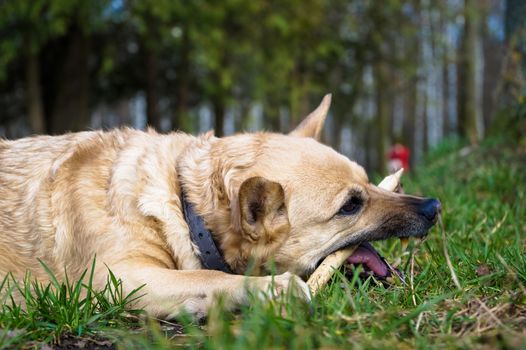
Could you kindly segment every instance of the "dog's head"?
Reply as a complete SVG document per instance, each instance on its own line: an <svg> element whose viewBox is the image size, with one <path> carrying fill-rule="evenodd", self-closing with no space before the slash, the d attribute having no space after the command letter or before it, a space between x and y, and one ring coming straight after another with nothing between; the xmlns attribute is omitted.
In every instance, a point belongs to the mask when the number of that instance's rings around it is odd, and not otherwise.
<svg viewBox="0 0 526 350"><path fill-rule="evenodd" d="M227 261L238 271L246 266L247 259L252 258L263 265L272 261L280 271L289 271L305 276L312 272L321 259L333 252L346 246L395 237L423 237L436 221L440 205L437 200L420 198L389 192L371 184L364 169L356 163L317 141L320 134L331 101L328 95L319 107L288 135L262 133L238 135L216 140L213 145L210 159L214 163L215 175L209 175L213 188L220 188L213 197L217 199L213 209L208 209L209 227L217 233Z"/></svg>

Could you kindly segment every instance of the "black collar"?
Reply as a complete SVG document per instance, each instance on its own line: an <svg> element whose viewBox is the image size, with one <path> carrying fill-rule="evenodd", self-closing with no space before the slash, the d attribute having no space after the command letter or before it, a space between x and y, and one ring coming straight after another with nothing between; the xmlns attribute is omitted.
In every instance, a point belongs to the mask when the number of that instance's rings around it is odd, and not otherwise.
<svg viewBox="0 0 526 350"><path fill-rule="evenodd" d="M181 194L182 200L184 217L189 227L191 240L198 247L200 254L199 256L202 264L206 269L217 270L229 273L233 273L225 261L214 240L210 231L206 227L203 218L196 213L192 204L186 200L184 193Z"/></svg>

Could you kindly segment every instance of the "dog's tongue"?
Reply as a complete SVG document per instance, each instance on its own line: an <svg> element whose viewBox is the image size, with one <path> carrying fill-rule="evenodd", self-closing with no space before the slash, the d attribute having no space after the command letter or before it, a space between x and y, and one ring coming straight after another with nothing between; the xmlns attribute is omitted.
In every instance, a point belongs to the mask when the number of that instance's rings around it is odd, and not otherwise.
<svg viewBox="0 0 526 350"><path fill-rule="evenodd" d="M347 260L348 263L353 264L362 264L366 270L369 270L379 277L386 277L390 276L389 268L387 265L370 243L364 242L358 246L358 247L354 252Z"/></svg>

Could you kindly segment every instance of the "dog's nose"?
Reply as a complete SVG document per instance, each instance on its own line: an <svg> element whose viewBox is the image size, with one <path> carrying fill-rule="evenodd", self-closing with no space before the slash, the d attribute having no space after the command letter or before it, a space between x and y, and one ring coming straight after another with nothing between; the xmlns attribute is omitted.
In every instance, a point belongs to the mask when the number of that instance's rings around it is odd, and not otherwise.
<svg viewBox="0 0 526 350"><path fill-rule="evenodd" d="M441 204L439 200L431 198L432 199L427 199L421 204L420 209L420 213L428 220L434 222L436 219L441 210Z"/></svg>

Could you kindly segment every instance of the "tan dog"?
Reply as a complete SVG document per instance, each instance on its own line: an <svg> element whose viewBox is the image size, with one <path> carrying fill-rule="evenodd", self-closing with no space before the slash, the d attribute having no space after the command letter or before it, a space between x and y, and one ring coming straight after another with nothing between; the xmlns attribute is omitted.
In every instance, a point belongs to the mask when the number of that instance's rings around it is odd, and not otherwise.
<svg viewBox="0 0 526 350"><path fill-rule="evenodd" d="M326 96L322 104L289 135L269 133L242 134L218 139L209 134L196 137L181 133L163 134L126 129L103 132L82 132L53 137L41 136L12 141L0 141L0 275L11 272L20 279L28 271L41 280L48 279L36 258L43 260L59 277L64 277L64 269L74 279L97 257L96 286L104 286L108 267L121 279L127 292L145 284L141 305L153 316L169 317L183 310L198 315L205 315L215 297L221 293L231 305L247 302L247 288L257 291L268 291L272 281L270 276L243 277L250 261L254 264L253 274L265 274L272 263L281 274L275 277L274 290L285 291L293 284L301 296L308 298L308 289L300 277L307 277L325 256L344 246L393 237L423 236L434 223L440 206L438 201L395 194L379 189L370 183L363 168L328 147L317 142L330 104L330 96ZM211 232L228 266L235 274L203 269L202 253L192 241L182 208L182 191ZM371 254L363 252L354 256L354 262L361 262L381 276L383 267Z"/></svg>

